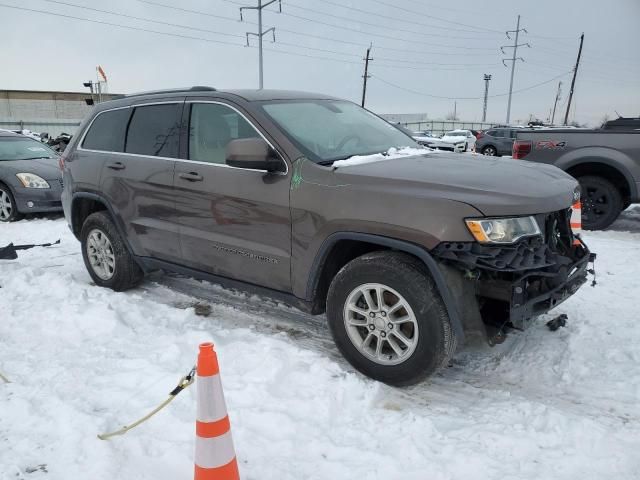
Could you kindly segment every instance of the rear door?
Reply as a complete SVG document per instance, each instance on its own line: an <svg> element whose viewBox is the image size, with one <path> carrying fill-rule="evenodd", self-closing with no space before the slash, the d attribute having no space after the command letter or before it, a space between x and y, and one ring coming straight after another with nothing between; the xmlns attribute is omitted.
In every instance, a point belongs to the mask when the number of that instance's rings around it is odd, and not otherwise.
<svg viewBox="0 0 640 480"><path fill-rule="evenodd" d="M128 238L136 255L152 257L176 263L180 260L179 236L176 215L173 183L176 159L178 154L181 114L185 98L174 98L160 102L136 104L119 113L126 121L122 149L118 152L111 152L103 167L100 183L101 190L122 221Z"/></svg>
<svg viewBox="0 0 640 480"><path fill-rule="evenodd" d="M289 200L289 173L279 174L227 166L225 162L227 144L233 139L257 137L266 138L245 112L228 101L187 101L185 112L189 130L182 139L185 146L182 153L183 158L177 163L175 180L177 201L176 206L180 222L182 253L186 265L195 269L287 292L291 291L290 275L291 231Z"/></svg>

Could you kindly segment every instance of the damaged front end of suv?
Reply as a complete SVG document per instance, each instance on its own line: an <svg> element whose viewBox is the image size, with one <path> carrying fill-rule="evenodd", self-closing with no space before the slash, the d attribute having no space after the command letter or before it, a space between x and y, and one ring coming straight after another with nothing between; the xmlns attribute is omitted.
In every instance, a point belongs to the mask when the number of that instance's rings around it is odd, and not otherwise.
<svg viewBox="0 0 640 480"><path fill-rule="evenodd" d="M587 280L588 273L593 273L589 266L596 258L579 236L574 234L571 227L572 208L568 208L550 213L522 217L466 219L466 223L476 242L441 242L431 253L438 259L452 291L456 293L458 307L461 311L467 340L480 339L492 345L502 342L509 329L523 330L528 327L532 320L554 308L575 293Z"/></svg>

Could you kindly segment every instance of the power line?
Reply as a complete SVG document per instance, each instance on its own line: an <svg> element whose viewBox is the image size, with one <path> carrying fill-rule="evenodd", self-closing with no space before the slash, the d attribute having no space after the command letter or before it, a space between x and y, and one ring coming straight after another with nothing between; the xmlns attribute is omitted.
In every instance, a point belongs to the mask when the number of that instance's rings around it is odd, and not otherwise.
<svg viewBox="0 0 640 480"><path fill-rule="evenodd" d="M397 5L387 3L383 1L379 0L370 0L379 4L384 5L393 9L402 10L411 14L424 17L431 18L450 24L468 27L473 29L496 33L503 34L503 31L495 30L462 23L453 21L432 15L426 14L423 12L416 11L404 8Z"/></svg>
<svg viewBox="0 0 640 480"><path fill-rule="evenodd" d="M414 21L379 13L350 6L334 2L330 0L320 0L324 3L342 8L360 13L382 18L386 20L390 19L431 29L441 29L449 31L455 31L480 34L480 33L489 34L494 32L480 32L476 30L470 30L456 29L449 27L441 26ZM297 8L310 11L324 15L331 16L337 18L343 18L338 16L329 14L308 8L295 5L288 2L288 5ZM484 37L469 37L445 36L448 38L455 38L471 40L477 39L481 39ZM442 36L442 34L430 34L430 36ZM417 32L409 31L412 33L424 34L421 32ZM362 23L359 19L357 23ZM408 30L399 30L403 32Z"/></svg>
<svg viewBox="0 0 640 480"><path fill-rule="evenodd" d="M183 28L196 31L209 33L209 34L233 37L238 38L244 38L243 35L227 33L206 29L199 28L188 25L167 22L155 20L112 11L99 9L77 4L55 0L41 0L49 3L63 5L90 11L112 15L152 23L168 26Z"/></svg>
<svg viewBox="0 0 640 480"><path fill-rule="evenodd" d="M376 49L407 53L413 53L423 55L466 56L493 56L492 54L486 53L478 53L475 51L473 53L451 52L434 51L416 50L398 47L380 46L376 45ZM361 49L367 47L366 44L333 37L313 34L284 28L279 26L277 30L295 35L323 40L346 45L351 45L356 46ZM222 16L199 10L188 9L165 4L148 0L135 0L142 3L192 14L201 15L227 20L235 21L235 18ZM316 20L282 11L282 15L290 16L307 21L313 22L334 28L352 32L353 30L349 28ZM414 45L421 45L422 43L395 37L386 36L374 33L362 32L368 35L378 36L402 43L408 43ZM458 46L454 46L439 44L433 44L423 43L424 45L448 48L461 48ZM235 5L241 5L240 3L229 0L220 0ZM494 51L494 48L483 48L480 50ZM257 22L246 21L246 23L257 25ZM472 48L467 48L467 50L476 50Z"/></svg>
<svg viewBox="0 0 640 480"><path fill-rule="evenodd" d="M435 95L406 88L388 81L377 75L371 75L371 77L383 83L401 90L421 96L440 99L455 100L479 100L484 97L459 97ZM571 71L567 71L562 74L542 82L520 89L512 91L512 94L517 93L521 93L538 87L550 83L571 73ZM486 98L492 98L508 96L509 92L497 94L489 95Z"/></svg>
<svg viewBox="0 0 640 480"><path fill-rule="evenodd" d="M315 18L311 18L288 12L282 12L282 15L310 22L316 25L323 25L353 33L353 28L322 21ZM493 51L493 48L485 47L469 47L456 45L444 44L428 43L420 41L421 44L431 46L458 49L480 51L478 50ZM389 39L395 41L414 44L419 43L413 40L403 39L395 36L385 35L377 32L372 32L360 30L360 33L371 36ZM371 26L379 30L381 28L386 30L389 26L385 25L366 23L361 21L345 19L344 17L334 16L344 21L349 21ZM220 0L224 2L235 5L242 5L234 0ZM406 31L411 34L428 35L417 32ZM321 12L304 8L317 13L325 14ZM438 34L432 34L435 36L442 37ZM296 6L289 4L285 4L289 6ZM302 9L304 7L296 7Z"/></svg>

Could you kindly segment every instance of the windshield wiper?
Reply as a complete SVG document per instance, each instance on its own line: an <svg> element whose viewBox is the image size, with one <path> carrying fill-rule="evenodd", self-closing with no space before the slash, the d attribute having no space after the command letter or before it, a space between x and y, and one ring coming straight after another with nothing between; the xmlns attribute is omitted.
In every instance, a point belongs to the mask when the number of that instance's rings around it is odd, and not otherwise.
<svg viewBox="0 0 640 480"><path fill-rule="evenodd" d="M341 159L333 159L331 160L326 160L317 162L317 164L324 166L330 166L336 161Z"/></svg>

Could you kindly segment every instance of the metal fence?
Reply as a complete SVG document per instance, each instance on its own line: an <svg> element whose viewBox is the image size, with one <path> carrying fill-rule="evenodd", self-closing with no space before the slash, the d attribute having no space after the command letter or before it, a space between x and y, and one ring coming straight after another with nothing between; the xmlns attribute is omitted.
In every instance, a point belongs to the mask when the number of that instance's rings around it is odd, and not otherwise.
<svg viewBox="0 0 640 480"><path fill-rule="evenodd" d="M47 132L51 136L57 136L62 133L74 134L80 124L81 120L67 119L45 119L37 121L28 121L6 118L4 119L0 118L0 129L13 130L20 130L27 129L37 133Z"/></svg>
<svg viewBox="0 0 640 480"><path fill-rule="evenodd" d="M446 132L457 129L474 130L485 130L496 126L496 123L478 122L452 121L446 120L427 120L429 121L407 122L401 122L401 124L410 130L414 131L421 130L425 130L430 131L433 136L440 136Z"/></svg>

